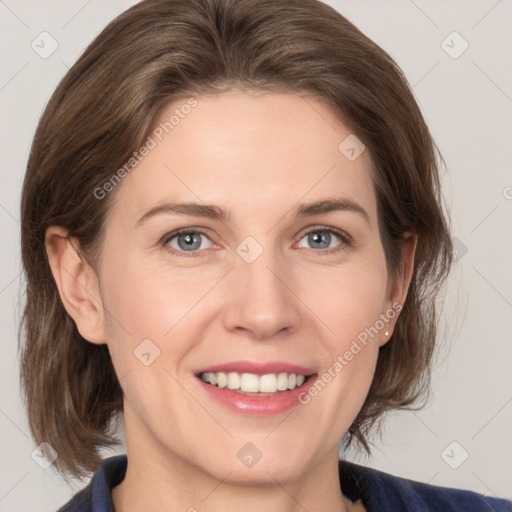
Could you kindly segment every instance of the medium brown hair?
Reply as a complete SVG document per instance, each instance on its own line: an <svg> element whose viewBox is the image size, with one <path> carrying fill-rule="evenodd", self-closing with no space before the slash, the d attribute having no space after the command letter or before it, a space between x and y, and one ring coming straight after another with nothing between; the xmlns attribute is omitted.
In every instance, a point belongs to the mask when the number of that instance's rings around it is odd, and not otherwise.
<svg viewBox="0 0 512 512"><path fill-rule="evenodd" d="M22 380L32 434L37 443L46 441L60 454L54 466L61 472L81 476L95 469L101 460L99 449L116 443L111 421L122 408L122 392L106 345L95 345L84 340L64 308L51 273L45 248L45 231L51 225L63 226L77 239L92 265L100 252L105 216L118 187L100 200L93 194L143 145L159 112L171 101L191 95L218 93L235 86L258 90L307 94L327 102L334 112L366 146L372 159L372 177L376 192L380 233L391 278L396 277L401 267L399 246L406 231L418 234L414 271L406 300L390 341L380 349L375 375L367 399L345 438L348 444L357 438L369 453L367 437L384 411L409 407L428 391L437 324L435 301L452 263L452 245L440 191L439 174L440 156L405 77L392 58L334 9L316 0L146 0L123 12L100 33L61 81L46 108L36 131L27 167L21 202L21 242L26 281L26 302L20 331Z"/></svg>

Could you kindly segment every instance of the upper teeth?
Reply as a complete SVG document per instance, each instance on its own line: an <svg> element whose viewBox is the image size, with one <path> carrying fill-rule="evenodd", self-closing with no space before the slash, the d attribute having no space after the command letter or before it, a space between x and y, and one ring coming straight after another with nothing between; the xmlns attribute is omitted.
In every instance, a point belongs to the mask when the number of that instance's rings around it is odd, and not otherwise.
<svg viewBox="0 0 512 512"><path fill-rule="evenodd" d="M277 391L291 390L302 385L306 379L305 375L290 374L286 373L258 375L249 373L244 373L240 374L236 372L206 372L201 374L202 380L213 385L223 388L227 387L229 389L236 390L240 389L243 392L252 392L273 393Z"/></svg>

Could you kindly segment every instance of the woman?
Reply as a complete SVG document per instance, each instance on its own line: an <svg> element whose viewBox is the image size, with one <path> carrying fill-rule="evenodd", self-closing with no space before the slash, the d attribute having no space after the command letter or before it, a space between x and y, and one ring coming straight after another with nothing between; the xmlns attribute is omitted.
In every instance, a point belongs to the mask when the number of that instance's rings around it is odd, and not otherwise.
<svg viewBox="0 0 512 512"><path fill-rule="evenodd" d="M61 511L216 510L342 511L407 510L511 510L509 501L413 482L338 460L338 441L357 442L369 452L369 433L386 410L409 407L426 391L436 332L435 298L451 266L452 245L440 195L436 148L405 79L391 58L333 9L317 1L148 0L121 14L99 35L61 82L40 121L30 156L22 197L22 250L27 282L22 369L32 435L58 457L53 464L61 471L80 477L95 470L91 484L63 507ZM115 414L123 412L128 455L101 460L99 449L115 443Z"/></svg>

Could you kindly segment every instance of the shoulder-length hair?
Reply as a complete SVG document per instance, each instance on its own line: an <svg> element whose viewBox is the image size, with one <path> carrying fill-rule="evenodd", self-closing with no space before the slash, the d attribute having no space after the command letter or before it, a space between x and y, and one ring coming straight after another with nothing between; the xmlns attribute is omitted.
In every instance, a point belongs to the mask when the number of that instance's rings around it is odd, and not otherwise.
<svg viewBox="0 0 512 512"><path fill-rule="evenodd" d="M452 262L452 244L440 190L439 167L442 160L405 77L390 56L334 9L316 0L145 0L122 13L101 32L60 82L41 118L32 145L23 187L21 207L21 243L26 282L26 299L20 332L21 376L32 434L37 443L46 441L60 454L54 466L61 472L83 477L101 462L100 449L117 443L111 420L122 410L122 392L106 345L95 345L84 340L62 305L45 250L45 230L53 224L68 227L70 236L77 237L92 266L101 248L104 218L117 189L99 198L97 192L147 139L156 116L169 102L192 95L219 93L234 86L252 89L310 95L328 103L336 115L364 143L372 158L371 174L376 192L380 234L391 278L398 276L401 266L399 246L405 232L418 234L415 266L406 301L390 341L380 349L375 375L366 401L346 435L347 445L356 439L370 452L367 437L384 411L409 407L428 394L437 323L435 302Z"/></svg>

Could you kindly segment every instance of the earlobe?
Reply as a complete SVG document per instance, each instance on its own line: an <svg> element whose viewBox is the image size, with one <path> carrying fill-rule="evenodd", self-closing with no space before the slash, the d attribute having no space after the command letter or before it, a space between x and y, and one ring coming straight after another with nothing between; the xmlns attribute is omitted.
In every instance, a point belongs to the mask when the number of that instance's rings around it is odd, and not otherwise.
<svg viewBox="0 0 512 512"><path fill-rule="evenodd" d="M45 245L50 267L59 292L60 298L67 312L73 319L81 336L92 343L99 344L106 343L104 324L104 310L100 293L97 275L81 253L79 244L76 239L68 237L68 230L59 226L51 226L46 230Z"/></svg>
<svg viewBox="0 0 512 512"><path fill-rule="evenodd" d="M380 346L384 345L391 338L396 322L405 302L414 269L414 261L418 238L416 234L409 233L405 233L402 243L401 250L401 264L399 272L390 291L386 312L389 322L381 335Z"/></svg>

